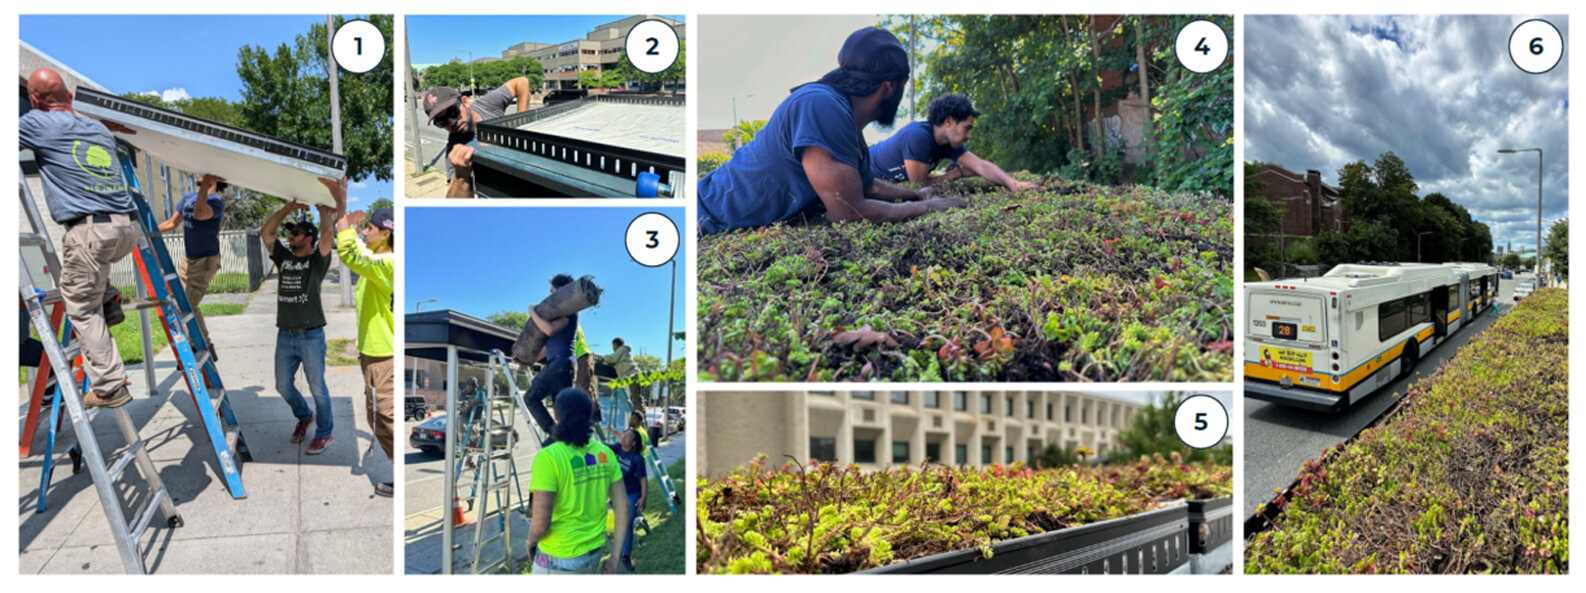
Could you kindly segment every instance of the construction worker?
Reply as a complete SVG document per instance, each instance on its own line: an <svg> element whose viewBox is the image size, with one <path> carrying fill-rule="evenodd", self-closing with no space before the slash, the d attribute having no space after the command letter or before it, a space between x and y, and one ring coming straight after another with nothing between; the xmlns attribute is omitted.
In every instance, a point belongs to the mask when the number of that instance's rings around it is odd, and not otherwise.
<svg viewBox="0 0 1586 593"><path fill-rule="evenodd" d="M534 377L524 396L526 406L537 424L548 434L553 434L556 423L562 419L553 420L545 406L544 400L572 386L574 378L574 356L573 343L578 326L578 317L576 313L568 316L549 320L542 319L530 306L530 319L547 338L541 352L536 355L535 360L545 360L544 366ZM575 281L568 274L558 274L550 280L550 292L554 293L558 289Z"/></svg>
<svg viewBox="0 0 1586 593"><path fill-rule="evenodd" d="M838 55L839 66L817 81L794 88L751 142L736 151L730 160L698 181L699 230L706 235L742 228L756 227L823 211L829 220L901 221L966 204L953 198L930 198L931 190L919 191L898 188L874 178L862 130L872 122L892 126L910 74L908 54L891 32L868 26L849 35Z"/></svg>
<svg viewBox="0 0 1586 593"><path fill-rule="evenodd" d="M477 122L506 115L506 107L516 101L518 113L529 111L532 86L527 78L519 77L510 80L476 100L463 96L461 92L451 87L437 87L429 89L424 96L424 105L430 124L449 131L447 143L442 153L446 155L446 172L449 182L446 198L473 198L474 192L471 162Z"/></svg>
<svg viewBox="0 0 1586 593"><path fill-rule="evenodd" d="M981 114L964 94L950 93L935 97L927 107L928 120L910 123L885 140L869 148L872 173L876 178L892 182L939 183L963 177L980 176L1015 191L1031 189L1036 185L1015 180L995 164L980 158L966 148L977 119ZM941 175L932 176L931 172L941 160L950 160L960 166Z"/></svg>
<svg viewBox="0 0 1586 593"><path fill-rule="evenodd" d="M325 379L327 346L324 330L326 322L321 301L321 285L330 265L333 239L329 234L322 234L313 222L306 220L284 224L289 233L286 246L276 239L281 222L292 212L309 209L307 205L293 200L279 209L263 223L260 237L268 246L269 256L279 269L277 284L277 334L274 361L276 387L298 421L289 440L292 444L304 441L310 424L315 425L315 433L305 453L312 456L322 453L333 441L333 412L329 391ZM302 367L315 406L310 408L295 384L298 366ZM320 220L325 223L338 211L334 206L319 206ZM328 187L337 186L336 182L321 178Z"/></svg>
<svg viewBox="0 0 1586 593"><path fill-rule="evenodd" d="M121 407L132 398L119 352L110 333L102 308L112 265L127 256L137 244L140 231L135 220L136 208L115 157L116 141L110 130L132 132L125 127L80 116L72 108L72 95L59 74L45 67L31 72L27 82L28 96L32 109L20 117L18 126L19 148L34 151L51 219L65 227L61 251L60 292L68 317L80 343L91 391L83 395L84 406Z"/></svg>
<svg viewBox="0 0 1586 593"><path fill-rule="evenodd" d="M617 337L612 340L613 353L602 358L606 363L614 367L618 379L626 378L633 375L636 371L631 354L631 348L627 346L621 337ZM643 396L639 389L622 388L627 390L633 410L640 411L644 410Z"/></svg>
<svg viewBox="0 0 1586 593"><path fill-rule="evenodd" d="M629 501L617 456L612 449L592 437L591 419L593 410L588 394L574 388L566 388L556 395L554 406L558 420L552 435L553 442L536 453L530 475L532 498L531 526L526 545L533 555L533 574L594 574L602 569L601 557L606 553L606 512L608 503L615 509L616 525L628 525L631 520ZM628 534L627 529L618 529L603 572L616 574Z"/></svg>
<svg viewBox="0 0 1586 593"><path fill-rule="evenodd" d="M210 284L221 268L219 235L223 224L224 203L219 194L227 189L228 185L223 178L207 174L201 177L199 190L185 195L169 219L158 224L158 229L162 234L182 227L185 258L179 261L178 274L213 360L219 360L200 305L207 293Z"/></svg>
<svg viewBox="0 0 1586 593"><path fill-rule="evenodd" d="M392 209L382 208L369 213L358 211L344 217L337 224L337 253L348 269L360 277L357 285L358 343L360 364L363 374L367 421L387 459L393 460L394 412L394 222ZM375 494L384 497L394 496L394 482L380 482L375 484ZM335 192L339 211L346 212L345 178ZM362 244L358 240L361 232Z"/></svg>
<svg viewBox="0 0 1586 593"><path fill-rule="evenodd" d="M595 408L593 420L598 424L602 416L602 411L599 406L597 384L595 373L595 355L586 342L582 328L578 327L575 331L573 346L573 354L576 362L574 382L574 386L591 395Z"/></svg>

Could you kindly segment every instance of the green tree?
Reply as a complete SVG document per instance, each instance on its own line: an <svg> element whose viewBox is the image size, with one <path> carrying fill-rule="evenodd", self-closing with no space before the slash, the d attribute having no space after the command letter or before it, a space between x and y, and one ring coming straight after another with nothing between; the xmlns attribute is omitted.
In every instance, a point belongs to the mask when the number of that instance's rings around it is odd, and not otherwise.
<svg viewBox="0 0 1586 593"><path fill-rule="evenodd" d="M1501 266L1506 269L1515 270L1520 269L1523 263L1518 254L1512 252L1505 255L1501 261Z"/></svg>
<svg viewBox="0 0 1586 593"><path fill-rule="evenodd" d="M1071 450L1061 447L1056 443L1048 443L1039 453L1037 460L1041 468L1054 468L1079 464L1079 457Z"/></svg>
<svg viewBox="0 0 1586 593"><path fill-rule="evenodd" d="M1123 446L1124 455L1112 457L1119 462L1129 462L1141 456L1150 456L1157 453L1166 456L1177 451L1184 459L1192 461L1211 461L1214 456L1213 450L1201 450L1191 449L1178 437L1174 421L1174 417L1179 404L1188 397L1186 393L1172 392L1165 395L1160 401L1150 402L1136 412L1128 425L1118 433L1118 437Z"/></svg>
<svg viewBox="0 0 1586 593"><path fill-rule="evenodd" d="M487 320L494 324L517 331L522 329L529 321L529 313L525 310L518 311L512 310L498 311L487 316Z"/></svg>
<svg viewBox="0 0 1586 593"><path fill-rule="evenodd" d="M632 356L632 360L635 367L639 372L651 372L661 370L664 366L662 360L657 356L649 354L636 354Z"/></svg>
<svg viewBox="0 0 1586 593"><path fill-rule="evenodd" d="M1543 250L1544 257L1551 259L1553 273L1562 278L1567 278L1569 261L1568 238L1569 227L1567 217L1554 222L1550 227Z"/></svg>
<svg viewBox="0 0 1586 593"><path fill-rule="evenodd" d="M755 120L746 120L738 122L723 134L722 141L736 149L748 144L767 124L767 120L757 119Z"/></svg>
<svg viewBox="0 0 1586 593"><path fill-rule="evenodd" d="M282 43L272 51L263 47L245 46L238 50L237 71L243 85L240 109L242 127L271 136L327 150L332 147L326 28L316 23L290 43ZM381 180L392 180L393 130L393 43L387 42L380 66L359 75L338 68L338 86L343 144L341 152L348 158L348 177L356 181L371 176ZM392 14L361 17L376 25L388 41L392 39ZM334 18L337 26L351 19L339 16Z"/></svg>

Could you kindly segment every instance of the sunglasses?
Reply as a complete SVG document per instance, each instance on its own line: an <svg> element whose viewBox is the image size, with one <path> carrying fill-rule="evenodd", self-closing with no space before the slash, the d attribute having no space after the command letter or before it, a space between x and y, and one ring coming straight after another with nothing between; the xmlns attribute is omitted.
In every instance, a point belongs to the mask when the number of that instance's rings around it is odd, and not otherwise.
<svg viewBox="0 0 1586 593"><path fill-rule="evenodd" d="M305 231L299 231L295 230L289 233L291 237L306 236L311 236L311 234Z"/></svg>
<svg viewBox="0 0 1586 593"><path fill-rule="evenodd" d="M446 128L451 127L461 116L460 104L455 104L433 119L433 124L439 127Z"/></svg>

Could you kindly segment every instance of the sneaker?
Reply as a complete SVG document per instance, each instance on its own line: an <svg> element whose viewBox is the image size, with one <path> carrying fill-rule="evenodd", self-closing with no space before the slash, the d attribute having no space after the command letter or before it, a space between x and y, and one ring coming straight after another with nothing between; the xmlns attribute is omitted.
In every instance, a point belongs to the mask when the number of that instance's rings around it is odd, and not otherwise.
<svg viewBox="0 0 1586 593"><path fill-rule="evenodd" d="M301 443L306 437L307 431L314 421L314 417L312 416L308 419L298 421L289 440L290 443Z"/></svg>
<svg viewBox="0 0 1586 593"><path fill-rule="evenodd" d="M113 395L109 396L105 396L92 392L86 393L82 399L84 406L89 408L94 407L116 408L124 406L132 399L132 395L128 387L124 385Z"/></svg>
<svg viewBox="0 0 1586 593"><path fill-rule="evenodd" d="M322 453L333 441L333 436L327 436L323 437L317 437L313 439L306 451L306 454L311 455L316 455Z"/></svg>
<svg viewBox="0 0 1586 593"><path fill-rule="evenodd" d="M394 483L377 483L374 489L377 496L389 498L393 496L394 490Z"/></svg>

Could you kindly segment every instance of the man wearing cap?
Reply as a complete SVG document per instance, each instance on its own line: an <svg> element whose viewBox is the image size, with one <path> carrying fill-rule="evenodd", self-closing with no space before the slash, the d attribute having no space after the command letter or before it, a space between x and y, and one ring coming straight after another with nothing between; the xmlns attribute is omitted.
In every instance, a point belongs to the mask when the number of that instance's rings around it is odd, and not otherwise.
<svg viewBox="0 0 1586 593"><path fill-rule="evenodd" d="M332 441L333 417L331 400L325 380L326 344L324 329L326 322L321 303L321 284L330 265L333 240L329 235L321 236L316 226L308 220L284 224L289 233L286 246L277 240L277 230L290 212L309 209L307 205L294 201L285 205L270 216L261 228L261 237L270 249L270 258L279 268L277 283L277 339L275 353L275 378L277 390L287 402L298 421L289 441L297 444L304 439L310 423L315 425L315 435L306 451L310 455L321 454ZM298 366L303 369L315 406L311 409L295 385ZM336 207L318 206L321 221L327 221L336 211ZM321 177L320 181L336 195L338 183Z"/></svg>
<svg viewBox="0 0 1586 593"><path fill-rule="evenodd" d="M367 214L362 210L337 220L337 253L349 270L359 276L357 287L358 345L361 370L363 374L367 421L387 459L393 459L394 411L394 223L392 209L382 208ZM374 493L384 497L393 497L393 482L377 482ZM345 213L345 180L338 195L338 210Z"/></svg>
<svg viewBox="0 0 1586 593"><path fill-rule="evenodd" d="M106 323L103 305L112 265L127 256L135 246L140 232L134 219L136 208L115 158L116 142L111 130L131 132L126 128L80 116L72 108L72 95L58 73L44 67L31 73L26 84L32 109L19 118L19 148L33 151L51 218L66 228L61 245L60 293L69 319L79 341L92 391L83 395L84 406L120 407L132 399L120 355Z"/></svg>
<svg viewBox="0 0 1586 593"><path fill-rule="evenodd" d="M958 199L929 198L929 190L920 192L894 187L874 177L862 129L872 122L892 126L910 74L906 52L890 32L868 26L850 35L838 55L839 67L814 82L795 87L752 142L737 150L730 160L698 182L700 232L710 234L741 228L761 226L824 210L830 220L903 221L931 212L965 205Z"/></svg>
<svg viewBox="0 0 1586 593"><path fill-rule="evenodd" d="M532 87L527 78L518 76L476 100L465 97L453 87L437 87L429 89L424 96L424 105L430 124L449 131L446 147L442 150L446 156L446 170L449 181L446 198L474 198L471 162L477 122L506 115L506 107L515 100L519 114L529 110Z"/></svg>
<svg viewBox="0 0 1586 593"><path fill-rule="evenodd" d="M182 227L185 256L179 263L178 274L213 360L218 360L200 305L207 293L209 285L221 267L219 239L224 213L224 204L219 194L227 189L228 185L221 177L206 174L201 178L199 191L185 195L170 218L158 224L159 231L163 233ZM198 196L206 196L201 201Z"/></svg>
<svg viewBox="0 0 1586 593"><path fill-rule="evenodd" d="M910 123L885 140L870 147L872 173L876 178L893 182L938 183L977 175L1015 191L1031 189L1036 185L1015 180L995 164L980 158L965 147L971 136L975 121L981 113L974 109L968 96L951 92L933 99L927 107L928 121ZM931 172L941 160L951 160L960 166L942 175L932 176Z"/></svg>

